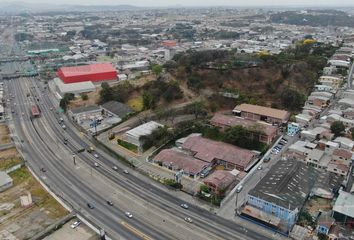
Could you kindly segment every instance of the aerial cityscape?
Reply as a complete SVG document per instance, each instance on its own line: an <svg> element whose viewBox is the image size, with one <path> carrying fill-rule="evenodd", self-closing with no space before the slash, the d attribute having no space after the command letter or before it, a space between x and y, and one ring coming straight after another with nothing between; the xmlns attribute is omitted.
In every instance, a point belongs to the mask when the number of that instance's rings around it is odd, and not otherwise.
<svg viewBox="0 0 354 240"><path fill-rule="evenodd" d="M0 240L135 240L269 240L347 240L354 239L354 61L354 1L323 1L322 5L315 5L308 1L275 1L271 3L255 0L246 3L239 1L120 1L60 1L55 3L32 0L0 2Z"/></svg>

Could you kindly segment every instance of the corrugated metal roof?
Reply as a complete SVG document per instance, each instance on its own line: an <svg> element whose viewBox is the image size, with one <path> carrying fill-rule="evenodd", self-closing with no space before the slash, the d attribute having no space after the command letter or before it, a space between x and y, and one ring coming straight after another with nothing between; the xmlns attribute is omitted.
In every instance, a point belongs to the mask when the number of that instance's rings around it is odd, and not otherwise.
<svg viewBox="0 0 354 240"><path fill-rule="evenodd" d="M60 68L60 70L65 78L66 77L80 76L84 74L95 74L109 72L116 72L116 70L111 63L98 63L97 64L93 64L81 66L65 67Z"/></svg>

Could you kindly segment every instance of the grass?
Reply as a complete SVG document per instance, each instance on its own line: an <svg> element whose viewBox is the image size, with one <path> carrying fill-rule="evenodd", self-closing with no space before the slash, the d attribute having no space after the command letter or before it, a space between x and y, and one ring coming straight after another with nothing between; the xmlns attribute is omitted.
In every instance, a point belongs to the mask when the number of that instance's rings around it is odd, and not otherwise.
<svg viewBox="0 0 354 240"><path fill-rule="evenodd" d="M30 173L27 169L28 168L23 167L19 169L10 173L9 176L13 179L14 183L14 185L18 185L20 183L30 179L32 177Z"/></svg>
<svg viewBox="0 0 354 240"><path fill-rule="evenodd" d="M120 139L118 139L117 142L119 145L127 149L136 153L138 152L138 147L135 145Z"/></svg>
<svg viewBox="0 0 354 240"><path fill-rule="evenodd" d="M1 159L0 162L0 170L5 170L10 168L18 164L22 163L22 160L19 158L12 158L8 159L4 159L6 160Z"/></svg>
<svg viewBox="0 0 354 240"><path fill-rule="evenodd" d="M140 97L133 98L129 100L127 104L135 111L138 112L142 110L143 110L143 101L142 96L138 96Z"/></svg>

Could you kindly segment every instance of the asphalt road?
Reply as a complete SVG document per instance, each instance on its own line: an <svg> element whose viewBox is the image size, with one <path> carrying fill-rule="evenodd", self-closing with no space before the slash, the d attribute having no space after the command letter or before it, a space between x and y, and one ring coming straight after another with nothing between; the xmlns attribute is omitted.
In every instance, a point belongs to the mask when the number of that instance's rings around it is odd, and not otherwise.
<svg viewBox="0 0 354 240"><path fill-rule="evenodd" d="M165 188L154 183L148 178L135 173L131 174L124 174L122 170L127 168L121 163L101 150L97 150L100 159L95 159L92 154L85 152L76 154L76 166L73 162L72 154L82 147L86 148L90 144L81 137L68 121L64 122L68 129L63 130L58 121L60 115L54 111L49 92L33 78L23 78L7 81L8 91L15 97L10 101L11 108L15 111L12 115L12 124L17 136L16 144L30 168L59 196L71 207L101 228L105 229L109 236L115 239L271 239L271 232L268 237L251 229L246 229L196 206L191 206L187 211L179 206L182 202L171 194ZM30 106L35 103L39 105L41 112L41 118L30 119ZM128 219L124 214L125 210L133 213L134 218ZM187 223L182 219L187 216L193 218L193 223ZM88 209L87 203L93 204L96 209ZM93 162L98 162L101 167L93 168ZM105 200L111 200L115 206L109 206ZM112 170L113 164L119 168L117 172ZM68 139L68 144L64 145L63 141L64 137ZM47 172L39 171L43 166ZM30 97L26 96L29 91Z"/></svg>

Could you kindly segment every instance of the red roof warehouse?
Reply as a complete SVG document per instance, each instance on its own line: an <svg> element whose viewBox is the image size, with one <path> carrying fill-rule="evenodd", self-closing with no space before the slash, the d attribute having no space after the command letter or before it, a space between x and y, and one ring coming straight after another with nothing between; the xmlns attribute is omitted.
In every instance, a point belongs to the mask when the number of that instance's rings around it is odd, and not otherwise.
<svg viewBox="0 0 354 240"><path fill-rule="evenodd" d="M116 80L117 78L117 70L110 64L105 63L99 64L93 64L81 66L67 67L63 67L58 70L57 74L61 80L65 83L74 83L88 81L96 82L108 80Z"/></svg>

